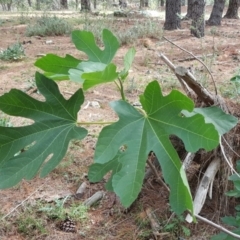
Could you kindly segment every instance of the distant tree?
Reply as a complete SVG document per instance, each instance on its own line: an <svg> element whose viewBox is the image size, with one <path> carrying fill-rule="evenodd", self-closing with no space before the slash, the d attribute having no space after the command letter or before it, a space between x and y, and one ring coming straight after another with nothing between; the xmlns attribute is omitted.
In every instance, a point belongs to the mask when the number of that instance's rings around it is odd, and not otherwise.
<svg viewBox="0 0 240 240"><path fill-rule="evenodd" d="M212 26L216 26L221 25L222 16L225 4L225 0L214 0L214 3L212 11L209 19L206 23L208 25Z"/></svg>
<svg viewBox="0 0 240 240"><path fill-rule="evenodd" d="M205 22L204 18L205 6L205 0L193 0L192 17L191 32L194 36L199 38L204 36L205 32Z"/></svg>
<svg viewBox="0 0 240 240"><path fill-rule="evenodd" d="M192 19L193 11L193 0L188 0L187 11L187 13L185 17L183 18L186 19Z"/></svg>
<svg viewBox="0 0 240 240"><path fill-rule="evenodd" d="M166 0L165 20L164 27L165 30L172 30L180 28L181 24L181 20L179 16L181 13L181 0Z"/></svg>
<svg viewBox="0 0 240 240"><path fill-rule="evenodd" d="M3 12L4 11L11 11L12 1L13 0L0 0L0 4L1 4Z"/></svg>
<svg viewBox="0 0 240 240"><path fill-rule="evenodd" d="M36 10L40 10L40 6L41 0L36 0Z"/></svg>
<svg viewBox="0 0 240 240"><path fill-rule="evenodd" d="M225 14L224 18L235 19L239 19L238 12L238 11L240 4L240 0L229 0L229 4L226 15Z"/></svg>
<svg viewBox="0 0 240 240"><path fill-rule="evenodd" d="M165 1L163 0L161 0L160 5L163 6L164 6Z"/></svg>
<svg viewBox="0 0 240 240"><path fill-rule="evenodd" d="M31 0L28 0L28 4L30 8L32 5L32 4Z"/></svg>
<svg viewBox="0 0 240 240"><path fill-rule="evenodd" d="M68 9L68 4L67 0L60 0L60 3L61 9Z"/></svg>
<svg viewBox="0 0 240 240"><path fill-rule="evenodd" d="M79 4L79 0L75 0L75 8L78 9Z"/></svg>
<svg viewBox="0 0 240 240"><path fill-rule="evenodd" d="M147 7L148 7L148 0L140 0L140 8Z"/></svg>
<svg viewBox="0 0 240 240"><path fill-rule="evenodd" d="M91 9L90 0L81 0L81 11L91 11Z"/></svg>
<svg viewBox="0 0 240 240"><path fill-rule="evenodd" d="M8 0L7 5L7 10L10 11L11 11L12 1L13 0Z"/></svg>
<svg viewBox="0 0 240 240"><path fill-rule="evenodd" d="M119 0L119 6L122 8L126 8L127 6L127 1L125 0Z"/></svg>

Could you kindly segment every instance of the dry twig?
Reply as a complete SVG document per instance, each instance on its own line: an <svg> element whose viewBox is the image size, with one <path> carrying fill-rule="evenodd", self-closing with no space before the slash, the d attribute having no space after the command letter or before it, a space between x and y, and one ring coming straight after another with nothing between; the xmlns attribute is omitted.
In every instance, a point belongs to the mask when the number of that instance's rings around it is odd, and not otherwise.
<svg viewBox="0 0 240 240"><path fill-rule="evenodd" d="M176 44L167 38L163 36L163 40L164 39L173 45L185 52L189 54L202 64L206 69L211 77L214 87L215 91L215 95L218 95L217 90L216 84L212 74L210 70L204 62L199 58L192 53Z"/></svg>

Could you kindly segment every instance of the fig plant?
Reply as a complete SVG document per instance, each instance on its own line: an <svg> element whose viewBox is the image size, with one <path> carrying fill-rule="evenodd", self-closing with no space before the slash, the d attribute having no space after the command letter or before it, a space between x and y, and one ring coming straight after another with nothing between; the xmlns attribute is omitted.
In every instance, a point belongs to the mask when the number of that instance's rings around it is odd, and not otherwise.
<svg viewBox="0 0 240 240"><path fill-rule="evenodd" d="M202 149L211 150L218 146L220 136L230 130L237 122L236 118L226 114L220 109L216 107L199 109L195 109L193 101L179 91L173 90L169 95L163 96L159 83L155 80L149 83L142 94L139 98L142 108L136 108L128 102L124 93L124 82L127 77L136 52L132 47L124 57L123 69L118 71L117 67L112 61L120 46L117 39L109 30L105 29L102 34L104 49L98 47L91 32L77 30L72 32L72 40L78 50L84 52L88 56L88 60L80 60L70 55L60 57L50 53L36 61L35 65L42 70L43 74L37 72L35 76L36 86L46 101L39 101L16 89L11 90L0 97L0 110L9 115L31 119L35 122L26 126L14 127L0 127L0 189L12 187L23 179L31 180L38 172L42 178L57 166L67 152L69 142L73 139L83 139L87 134L88 130L82 127L88 124L78 121L77 115L84 101L84 91L98 84L113 82L117 85L120 93L120 99L109 104L118 116L119 120L112 123L106 122L94 124L106 124L99 135L94 155L94 163L90 166L88 175L90 181L95 182L100 181L106 173L111 172L111 176L106 185L107 189L116 193L125 207L130 206L137 197L142 187L145 171L146 160L150 151L154 151L160 163L164 179L170 188L170 202L172 210L179 215L186 210L193 212L192 198L184 169L177 153L169 139L169 135L175 135L182 139L187 151L192 152ZM61 94L55 81L67 80L79 83L79 88L67 101Z"/></svg>

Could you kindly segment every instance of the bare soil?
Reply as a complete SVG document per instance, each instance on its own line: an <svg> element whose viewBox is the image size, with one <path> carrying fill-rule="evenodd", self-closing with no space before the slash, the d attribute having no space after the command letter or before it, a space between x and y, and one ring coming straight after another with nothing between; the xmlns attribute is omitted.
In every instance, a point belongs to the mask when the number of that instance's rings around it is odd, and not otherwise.
<svg viewBox="0 0 240 240"><path fill-rule="evenodd" d="M89 184L86 177L89 165L93 162L94 147L101 127L91 127L89 135L82 142L74 141L70 145L68 153L61 164L50 174L45 179L35 178L31 181L23 181L14 188L0 191L1 217L10 214L1 221L0 234L0 240L11 239L104 239L108 240L154 239L148 219L145 212L146 207L151 207L163 227L171 221L171 213L168 203L168 192L152 179L145 184L137 200L130 209L124 211L114 193L106 192L99 204L88 211L89 216L86 222L77 221L77 233L66 233L57 228L58 220L49 219L45 216L41 216L47 233L40 233L35 229L29 228L29 233L20 233L19 224L15 219L38 201L47 202L73 195L65 204L66 209L71 203L80 203L97 191L104 190L105 179L97 184ZM174 31L164 31L164 36L183 48L200 57L210 68L217 85L218 93L224 97L237 99L233 92L234 87L229 80L239 69L240 57L240 20L234 20L222 19L222 26L216 27L206 27L206 36L200 40L190 35L190 21L184 21L181 29ZM214 91L213 84L204 67L195 60L186 60L192 56L173 46L159 37L159 39L142 38L133 44L137 52L131 72L126 84L127 96L132 103L138 102L138 96L150 80L157 79L166 93L179 86L175 77L159 58L157 53L163 53L176 65L181 65L190 68L195 75L210 91ZM53 53L62 56L70 54L78 58L86 58L83 54L76 50L69 36L41 37L24 37L26 25L20 25L10 21L0 27L1 38L0 43L1 50L18 41L22 42L31 40L31 43L24 45L26 56L21 62L6 62L0 61L0 96L14 88L27 92L33 97L39 98L38 93L31 93L30 87L37 69L34 64L39 54ZM113 84L96 87L86 92L86 101L79 114L79 121L95 121L100 120L109 121L116 120L116 116L109 107L108 102L119 99L119 94ZM160 239L177 239L181 236L185 239L209 239L216 230L200 222L195 224L180 223L191 230L191 237L185 237L179 223L173 231ZM211 219L218 219L219 215L213 201L208 200L206 205L201 214L205 217ZM66 81L59 84L62 93L67 98L80 86ZM83 180L88 183L88 188L84 196L80 201L73 196ZM123 61L123 57L130 46L122 46L114 61L121 68ZM100 109L90 106L86 109L83 108L88 101L97 101L100 105ZM23 123L22 119L12 118L12 123L17 126ZM120 22L127 28L131 21L127 19ZM52 44L46 44L46 40L52 40ZM159 27L163 27L163 21L160 21Z"/></svg>

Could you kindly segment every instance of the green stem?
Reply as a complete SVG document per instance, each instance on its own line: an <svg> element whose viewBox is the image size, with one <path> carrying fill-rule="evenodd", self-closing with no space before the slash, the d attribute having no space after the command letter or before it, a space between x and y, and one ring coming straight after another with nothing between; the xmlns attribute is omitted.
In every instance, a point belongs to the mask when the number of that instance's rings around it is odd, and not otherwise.
<svg viewBox="0 0 240 240"><path fill-rule="evenodd" d="M124 95L124 90L122 82L118 77L118 80L120 85L120 89L119 89L121 94L122 100L126 101L125 94Z"/></svg>
<svg viewBox="0 0 240 240"><path fill-rule="evenodd" d="M115 80L114 82L116 85L119 91L121 92L121 88Z"/></svg>

